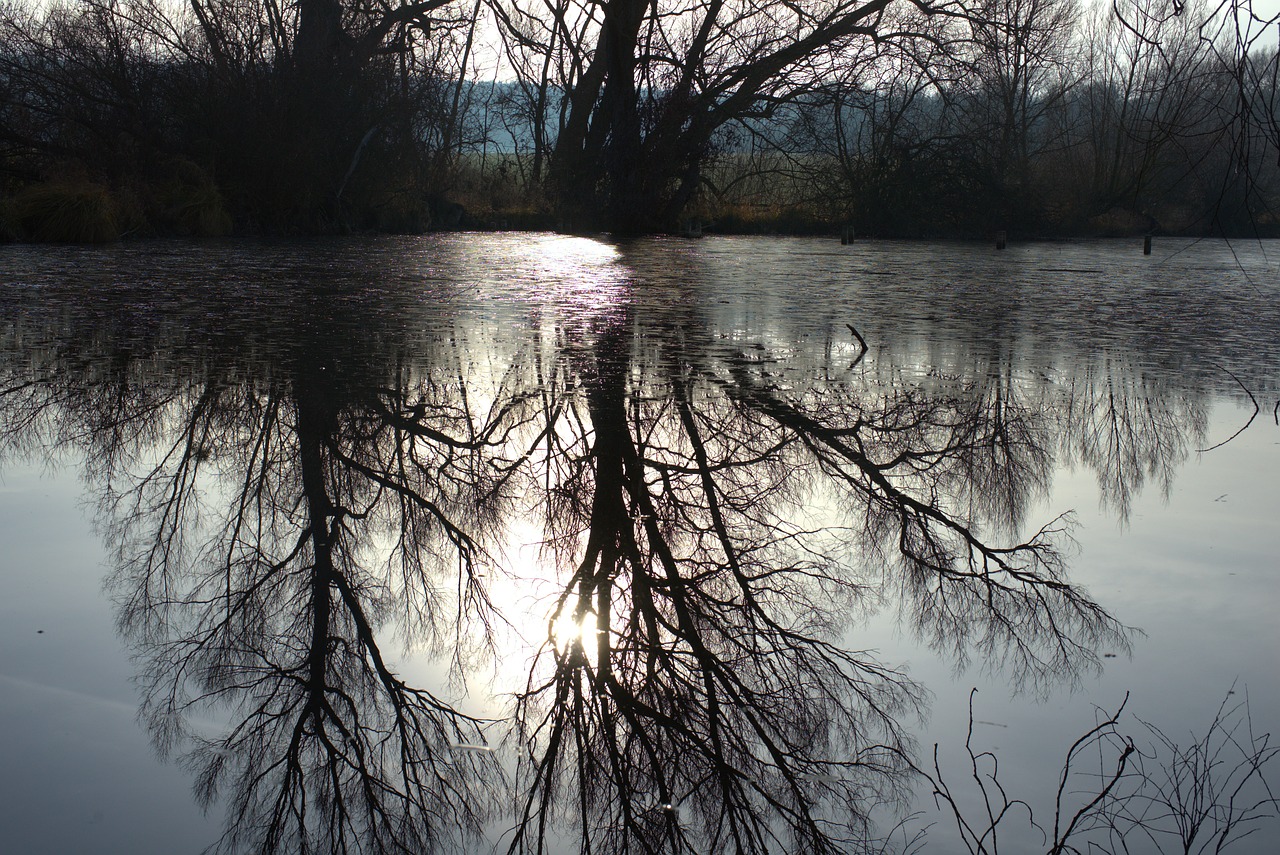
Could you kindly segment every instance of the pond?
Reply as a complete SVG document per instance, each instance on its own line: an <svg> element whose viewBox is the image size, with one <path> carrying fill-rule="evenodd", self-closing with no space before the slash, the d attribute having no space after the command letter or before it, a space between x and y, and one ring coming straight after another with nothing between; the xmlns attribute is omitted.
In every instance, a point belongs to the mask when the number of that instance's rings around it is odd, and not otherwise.
<svg viewBox="0 0 1280 855"><path fill-rule="evenodd" d="M1027 801L1042 833L1014 803L995 829L1005 852L1048 851L1066 832L1079 848L1181 851L1169 805L1194 784L1217 786L1216 811L1195 842L1226 832L1230 852L1272 852L1280 827L1259 789L1280 707L1280 284L1280 244L1158 240L1150 257L1131 241L1010 246L721 237L619 241L547 234L459 234L397 238L0 249L0 727L0 827L12 852L301 850L442 851L748 852L967 851L945 792L979 838L988 828L982 796ZM1069 748L1098 725L1072 758L1056 834L1055 801Z"/></svg>

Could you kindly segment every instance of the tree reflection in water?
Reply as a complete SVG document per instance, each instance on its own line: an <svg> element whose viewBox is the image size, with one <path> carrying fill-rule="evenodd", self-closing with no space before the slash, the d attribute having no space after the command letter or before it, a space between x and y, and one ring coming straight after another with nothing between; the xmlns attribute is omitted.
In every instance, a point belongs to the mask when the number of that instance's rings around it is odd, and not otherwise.
<svg viewBox="0 0 1280 855"><path fill-rule="evenodd" d="M588 632L548 641L540 656L552 660L518 697L515 713L521 805L511 850L542 851L547 818L567 812L584 851L773 851L781 840L791 851L834 851L861 828L868 801L889 791L906 769L906 741L899 718L918 703L918 692L904 678L834 644L841 606L858 601L861 586L816 550L823 532L791 523L782 509L804 495L808 472L791 470L791 439L749 410L722 400L693 401L689 366L665 359L660 370L636 350L630 311L607 317L591 331L574 330L556 351L551 370L562 376L567 400L546 402L559 420L529 473L567 581L551 621L568 614ZM658 333L655 350L674 342L675 337Z"/></svg>
<svg viewBox="0 0 1280 855"><path fill-rule="evenodd" d="M499 770L489 753L459 748L486 744L488 722L461 711L439 694L403 682L383 655L379 633L390 618L435 647L448 646L461 663L466 626L484 630L491 617L477 568L484 548L471 534L486 527L474 455L488 441L454 380L409 382L409 370L373 338L351 339L351 329L314 324L291 330L265 365L246 360L252 350L198 339L184 343L180 363L159 348L123 353L73 328L34 379L7 385L5 429L28 428L43 418L51 444L81 448L101 497L103 526L118 560L109 585L118 598L120 630L135 647L144 699L141 715L161 752L181 751L202 804L222 798L229 809L225 851L438 851L476 837L493 802ZM213 736L199 723L211 719L223 725Z"/></svg>
<svg viewBox="0 0 1280 855"><path fill-rule="evenodd" d="M466 318L417 307L428 345L372 305L332 307L333 294L316 287L307 300L261 308L230 336L183 333L191 305L144 312L132 303L108 306L113 317L147 318L124 333L93 333L101 315L73 309L25 332L48 344L37 357L7 351L0 423L11 451L82 451L118 563L111 582L144 689L143 716L161 752L180 752L202 800L229 804L226 851L451 851L476 838L515 786L515 820L502 839L512 852L546 852L566 829L582 852L845 852L873 845L872 808L901 798L912 781L911 726L925 702L925 689L846 643L858 615L894 601L929 643L962 662L973 656L1036 689L1096 667L1099 646L1124 646L1127 630L1067 578L1062 552L1066 519L1017 536L1064 449L1095 470L1122 506L1147 476L1165 480L1203 431L1204 411L1111 364L1103 377L1028 398L1004 354L972 371L915 384L860 359L853 342L786 357L709 334L710 323L680 301L657 310L626 294L599 312L555 317L509 349L471 342ZM530 513L539 521L560 588L527 672L503 723L466 711L457 685L496 652L488 630L507 619L487 586L508 525ZM429 688L407 684L383 648L394 629L448 662L455 679ZM492 747L504 742L515 758L505 771ZM482 378L471 368L484 348L491 367Z"/></svg>

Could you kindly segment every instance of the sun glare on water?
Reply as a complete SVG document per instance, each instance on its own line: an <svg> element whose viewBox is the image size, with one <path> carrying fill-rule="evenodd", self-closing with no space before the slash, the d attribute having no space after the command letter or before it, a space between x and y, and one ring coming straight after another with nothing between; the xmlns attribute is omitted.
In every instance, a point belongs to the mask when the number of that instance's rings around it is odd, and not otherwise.
<svg viewBox="0 0 1280 855"><path fill-rule="evenodd" d="M551 640L557 649L564 652L579 644L586 651L596 650L597 637L609 631L600 627L597 615L589 612L579 617L571 611L567 610L551 621Z"/></svg>
<svg viewBox="0 0 1280 855"><path fill-rule="evenodd" d="M629 299L631 282L628 268L620 262L621 255L616 248L599 240L581 237L556 235L543 237L535 244L538 287L551 293L567 306L580 308L591 307L597 310L624 303Z"/></svg>
<svg viewBox="0 0 1280 855"><path fill-rule="evenodd" d="M538 242L538 252L545 259L551 259L569 266L590 266L606 264L614 261L620 257L616 248L604 242L591 238L566 235L554 235L545 237Z"/></svg>

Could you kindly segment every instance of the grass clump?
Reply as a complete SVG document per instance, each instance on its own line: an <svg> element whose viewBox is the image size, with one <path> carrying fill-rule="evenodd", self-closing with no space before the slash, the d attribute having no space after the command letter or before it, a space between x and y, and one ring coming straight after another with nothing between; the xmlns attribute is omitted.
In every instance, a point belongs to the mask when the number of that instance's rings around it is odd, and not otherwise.
<svg viewBox="0 0 1280 855"><path fill-rule="evenodd" d="M62 180L29 186L19 191L8 201L3 219L14 237L27 241L65 243L101 243L116 240L121 236L120 215L116 202L106 187L87 181Z"/></svg>
<svg viewBox="0 0 1280 855"><path fill-rule="evenodd" d="M162 189L162 202L161 221L177 234L198 237L215 237L229 235L233 229L233 220L226 207L223 195L213 178L198 165L186 159L175 159L168 165L168 178Z"/></svg>

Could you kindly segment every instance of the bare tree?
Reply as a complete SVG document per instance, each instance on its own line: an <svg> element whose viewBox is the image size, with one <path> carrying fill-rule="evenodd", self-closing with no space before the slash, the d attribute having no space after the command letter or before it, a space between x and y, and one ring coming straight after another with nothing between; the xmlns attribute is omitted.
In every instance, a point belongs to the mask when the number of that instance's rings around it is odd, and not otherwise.
<svg viewBox="0 0 1280 855"><path fill-rule="evenodd" d="M769 115L777 105L791 101L825 76L824 57L838 55L872 39L907 39L924 31L924 16L957 14L955 5L890 2L779 5L750 2L679 3L656 6L624 0L594 6L563 5L551 9L545 34L532 33L530 23L542 13L518 4L498 6L512 47L544 58L517 64L517 69L546 69L564 57L564 119L556 139L550 175L552 197L566 216L586 222L603 212L600 223L620 231L645 230L671 223L699 187L701 167L710 152L715 134L728 123Z"/></svg>
<svg viewBox="0 0 1280 855"><path fill-rule="evenodd" d="M1039 217L1042 204L1037 203L1032 164L1063 143L1055 133L1056 122L1051 121L1078 80L1069 58L1078 15L1077 5L1069 0L986 0L970 10L969 75L948 94L957 101L956 118L961 160L969 165L960 169L973 193L969 203L985 208L994 219L987 225L1006 229L1010 223L1025 223Z"/></svg>

